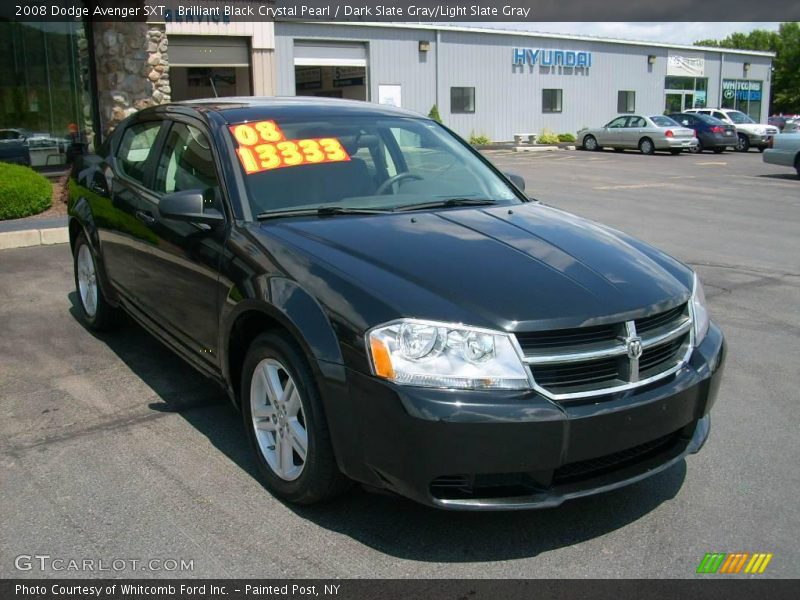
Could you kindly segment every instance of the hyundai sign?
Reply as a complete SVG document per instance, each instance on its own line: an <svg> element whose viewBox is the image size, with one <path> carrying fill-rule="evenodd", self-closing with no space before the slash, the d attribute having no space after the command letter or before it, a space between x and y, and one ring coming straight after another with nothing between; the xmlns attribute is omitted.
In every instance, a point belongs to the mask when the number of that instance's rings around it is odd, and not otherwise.
<svg viewBox="0 0 800 600"><path fill-rule="evenodd" d="M513 48L513 65L528 65L533 66L538 65L544 67L553 67L557 66L562 67L588 68L592 66L592 53L583 51L578 52L572 51L540 49L522 48Z"/></svg>

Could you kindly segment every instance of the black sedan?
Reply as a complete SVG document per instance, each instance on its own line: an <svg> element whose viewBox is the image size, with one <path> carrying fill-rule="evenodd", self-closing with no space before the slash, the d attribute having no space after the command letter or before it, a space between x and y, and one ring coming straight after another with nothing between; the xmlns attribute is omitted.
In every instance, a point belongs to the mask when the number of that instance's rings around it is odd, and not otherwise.
<svg viewBox="0 0 800 600"><path fill-rule="evenodd" d="M206 376L222 385L242 414L244 426L266 488L287 501L310 504L339 494L353 481L400 494L429 505L455 509L517 509L556 505L568 499L616 488L657 473L700 449L708 435L725 355L722 332L709 320L701 284L691 269L648 245L619 232L528 199L522 179L502 173L447 128L415 113L369 103L324 99L229 98L162 106L139 111L118 126L99 155L80 156L72 172L69 227L78 296L85 324L94 331L113 327L122 309Z"/></svg>
<svg viewBox="0 0 800 600"><path fill-rule="evenodd" d="M682 125L695 130L699 144L690 151L699 153L705 150L711 150L715 153L722 153L727 147L735 147L737 142L737 133L735 127L711 116L698 113L674 113L667 115Z"/></svg>

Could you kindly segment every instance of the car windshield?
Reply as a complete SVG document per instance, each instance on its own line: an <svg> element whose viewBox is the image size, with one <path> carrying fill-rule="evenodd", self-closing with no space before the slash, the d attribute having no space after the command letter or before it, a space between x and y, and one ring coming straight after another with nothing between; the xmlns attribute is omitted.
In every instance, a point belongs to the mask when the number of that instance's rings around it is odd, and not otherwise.
<svg viewBox="0 0 800 600"><path fill-rule="evenodd" d="M738 124L748 124L757 123L753 119L744 113L738 111L732 110L727 112L727 115L733 123Z"/></svg>
<svg viewBox="0 0 800 600"><path fill-rule="evenodd" d="M445 129L432 121L401 117L347 116L300 120L261 121L231 126L240 163L244 171L248 197L254 215L330 207L338 209L370 209L393 210L419 205L453 206L479 202L505 204L515 204L523 202L514 190L478 157Z"/></svg>
<svg viewBox="0 0 800 600"><path fill-rule="evenodd" d="M658 115L650 117L650 119L656 126L661 127L680 127L679 123L670 118L665 116Z"/></svg>

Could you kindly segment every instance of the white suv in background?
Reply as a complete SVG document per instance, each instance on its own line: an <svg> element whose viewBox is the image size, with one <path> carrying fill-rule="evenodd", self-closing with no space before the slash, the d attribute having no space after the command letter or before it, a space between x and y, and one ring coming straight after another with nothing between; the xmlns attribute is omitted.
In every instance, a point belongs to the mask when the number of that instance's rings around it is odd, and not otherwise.
<svg viewBox="0 0 800 600"><path fill-rule="evenodd" d="M738 141L735 149L740 152L747 152L751 146L762 152L768 147L770 138L778 135L779 131L775 126L759 124L746 114L737 110L721 108L694 108L685 110L686 113L699 113L711 116L732 125L736 128Z"/></svg>

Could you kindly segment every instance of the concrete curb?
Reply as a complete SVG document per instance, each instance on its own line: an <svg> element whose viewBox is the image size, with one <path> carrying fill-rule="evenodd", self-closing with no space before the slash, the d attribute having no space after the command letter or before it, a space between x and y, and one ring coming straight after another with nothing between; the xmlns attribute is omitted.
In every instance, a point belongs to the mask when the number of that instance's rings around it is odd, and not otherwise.
<svg viewBox="0 0 800 600"><path fill-rule="evenodd" d="M32 229L13 231L0 231L0 250L27 247L41 245L49 245L65 243L69 241L68 227L58 227L56 228Z"/></svg>
<svg viewBox="0 0 800 600"><path fill-rule="evenodd" d="M563 149L558 146L554 145L543 145L539 146L533 145L526 146L515 146L514 149L515 152L541 152L560 151Z"/></svg>

